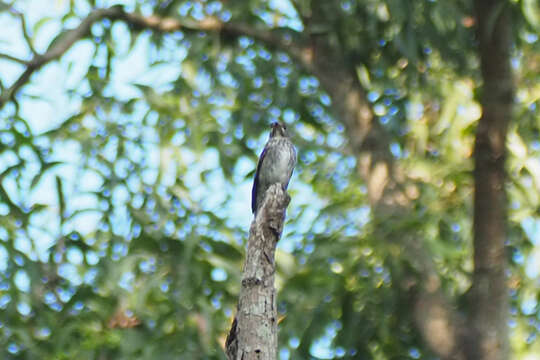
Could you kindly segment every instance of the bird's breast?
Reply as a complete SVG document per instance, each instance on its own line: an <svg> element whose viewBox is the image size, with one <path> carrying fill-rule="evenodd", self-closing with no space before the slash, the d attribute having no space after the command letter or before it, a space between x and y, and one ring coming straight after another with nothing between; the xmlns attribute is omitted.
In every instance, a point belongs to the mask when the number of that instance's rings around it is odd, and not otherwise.
<svg viewBox="0 0 540 360"><path fill-rule="evenodd" d="M262 172L260 175L265 183L269 184L274 183L281 183L285 186L288 182L294 165L294 148L288 143L277 143L272 145L267 149L267 153L265 157L263 166L261 170Z"/></svg>

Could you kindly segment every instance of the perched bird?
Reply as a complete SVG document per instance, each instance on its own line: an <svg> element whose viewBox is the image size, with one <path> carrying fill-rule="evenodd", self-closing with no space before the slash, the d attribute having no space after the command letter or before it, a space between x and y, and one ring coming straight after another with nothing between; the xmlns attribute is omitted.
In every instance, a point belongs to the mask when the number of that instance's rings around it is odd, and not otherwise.
<svg viewBox="0 0 540 360"><path fill-rule="evenodd" d="M255 214L263 202L266 190L273 184L278 183L282 185L283 191L287 189L291 177L296 163L296 151L286 131L286 125L277 122L272 124L272 129L268 140L260 156L255 175L252 191L252 212Z"/></svg>

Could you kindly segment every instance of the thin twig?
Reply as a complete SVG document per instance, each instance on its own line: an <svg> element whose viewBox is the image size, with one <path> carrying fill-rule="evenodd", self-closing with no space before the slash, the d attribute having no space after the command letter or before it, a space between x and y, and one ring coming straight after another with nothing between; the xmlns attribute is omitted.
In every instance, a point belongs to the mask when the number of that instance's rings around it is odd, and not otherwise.
<svg viewBox="0 0 540 360"><path fill-rule="evenodd" d="M32 39L30 35L27 30L26 23L26 21L24 17L24 14L14 8L10 8L10 12L19 18L21 22L21 27L23 35L24 38L30 50L34 55L38 55L38 52L35 50Z"/></svg>
<svg viewBox="0 0 540 360"><path fill-rule="evenodd" d="M0 53L0 58L2 58L19 63L25 65L29 64L28 63L28 61L18 58L8 54L2 53Z"/></svg>

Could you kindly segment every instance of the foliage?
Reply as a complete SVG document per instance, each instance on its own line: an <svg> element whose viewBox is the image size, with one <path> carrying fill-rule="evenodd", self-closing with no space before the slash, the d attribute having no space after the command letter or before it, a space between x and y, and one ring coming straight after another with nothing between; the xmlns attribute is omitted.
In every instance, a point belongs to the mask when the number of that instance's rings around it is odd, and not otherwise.
<svg viewBox="0 0 540 360"><path fill-rule="evenodd" d="M0 131L0 357L7 359L199 359L224 359L222 347L235 307L250 216L250 183L258 154L266 139L269 122L281 120L289 124L300 157L290 189L293 198L277 256L280 323L280 354L281 358L431 359L435 357L413 325L412 311L417 271L400 239L423 237L446 293L457 299L458 311L466 313L471 271L472 181L472 151L475 125L480 115L477 90L480 82L470 5L467 1L257 1L169 1L128 1L122 8L131 13L152 14L194 23L208 16L295 38L308 29L329 37L343 55L343 63L354 65L375 114L391 138L390 148L412 204L409 214L375 218L368 205L365 182L358 176L356 160L348 146L349 136L343 124L333 115L332 94L325 93L316 77L282 49L249 36L188 28L170 33L144 29L120 20L102 19L62 57L39 70L13 99L2 98L26 66L6 56L0 56L2 101ZM509 238L512 346L516 359L540 352L538 290L540 242L540 148L539 135L540 63L539 20L532 10L535 1L510 1L515 20L514 66L518 99L508 145ZM43 52L57 44L95 8L106 8L114 2L86 0L59 1L52 9L24 0L0 4L0 20L12 29L1 37L0 53L28 60L34 51ZM307 16L322 6L325 20ZM26 44L20 20L30 40Z"/></svg>

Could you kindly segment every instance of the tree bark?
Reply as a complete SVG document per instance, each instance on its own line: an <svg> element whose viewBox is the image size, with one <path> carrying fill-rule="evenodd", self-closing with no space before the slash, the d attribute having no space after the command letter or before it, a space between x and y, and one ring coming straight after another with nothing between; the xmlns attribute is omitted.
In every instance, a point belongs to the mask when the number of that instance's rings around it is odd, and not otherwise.
<svg viewBox="0 0 540 360"><path fill-rule="evenodd" d="M476 339L469 344L468 358L478 360L499 360L508 359L509 351L507 321L509 309L505 273L507 267L505 251L506 224L505 168L507 128L511 117L514 89L510 63L511 29L507 2L502 0L477 0L474 2L477 21L477 35L483 85L481 102L483 113L476 132L474 177L475 183L474 208L474 268L470 318L472 327L471 339Z"/></svg>
<svg viewBox="0 0 540 360"><path fill-rule="evenodd" d="M277 355L277 322L276 291L274 287L275 261L275 249L282 232L286 211L290 198L279 184L274 184L267 190L264 201L251 225L247 247L246 259L243 272L241 289L238 302L237 313L226 341L226 352L229 360L275 360Z"/></svg>

